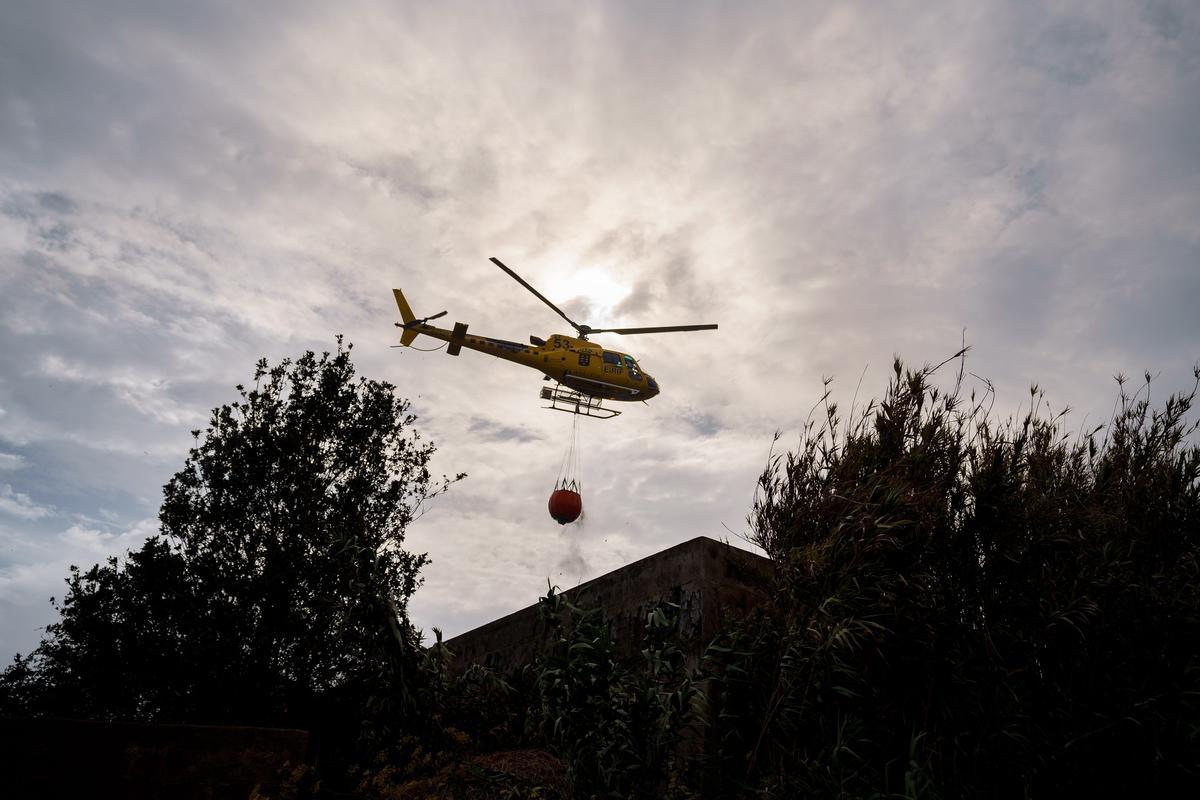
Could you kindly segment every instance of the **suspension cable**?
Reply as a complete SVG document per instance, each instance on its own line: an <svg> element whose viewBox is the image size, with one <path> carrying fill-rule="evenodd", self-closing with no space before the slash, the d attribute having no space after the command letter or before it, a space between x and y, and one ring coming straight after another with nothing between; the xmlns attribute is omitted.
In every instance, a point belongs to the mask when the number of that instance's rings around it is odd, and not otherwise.
<svg viewBox="0 0 1200 800"><path fill-rule="evenodd" d="M573 414L572 426L560 466L556 488L568 488L579 493L579 455L578 448L579 426L579 414Z"/></svg>

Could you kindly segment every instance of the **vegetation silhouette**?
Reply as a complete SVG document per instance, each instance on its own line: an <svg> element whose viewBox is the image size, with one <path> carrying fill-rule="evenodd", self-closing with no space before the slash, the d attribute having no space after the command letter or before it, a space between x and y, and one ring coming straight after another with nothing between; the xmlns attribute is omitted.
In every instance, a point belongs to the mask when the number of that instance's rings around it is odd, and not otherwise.
<svg viewBox="0 0 1200 800"><path fill-rule="evenodd" d="M1034 385L1027 414L1000 423L990 418L991 390L963 395L963 361L948 393L934 385L934 367L907 371L898 360L886 396L844 420L827 392L810 415L797 450L773 456L760 479L750 519L754 537L779 567L774 601L752 620L722 637L707 667L724 698L716 769L710 773L721 794L777 797L1146 795L1194 785L1200 768L1200 456L1188 418L1197 390L1150 405L1150 378L1131 396L1123 378L1112 420L1087 432L1071 432Z"/></svg>
<svg viewBox="0 0 1200 800"><path fill-rule="evenodd" d="M678 663L679 634L650 612L641 651L645 665L620 664L601 610L571 607L552 591L542 600L546 646L534 663L507 682L478 667L443 684L446 699L491 683L485 726L472 723L461 701L446 701L468 739L486 727L506 734L492 746L541 745L562 758L574 797L960 797L1168 795L1195 784L1200 761L1200 461L1191 414L1199 382L1156 408L1150 402L1150 380L1131 395L1122 378L1112 420L1087 432L1068 429L1066 411L1052 412L1040 388L1031 388L1028 412L999 422L991 416L993 391L964 392L965 351L947 390L936 385L935 373L948 363L911 370L898 361L885 396L843 419L826 386L794 450L773 455L760 478L749 520L753 538L777 564L773 599L747 618L733 622L706 648L698 673L686 676L660 665ZM676 745L699 717L704 750L681 760Z"/></svg>
<svg viewBox="0 0 1200 800"><path fill-rule="evenodd" d="M674 607L651 608L632 660L620 658L603 611L570 604L552 588L542 600L543 648L523 670L503 676L477 665L457 674L441 635L424 651L405 611L425 558L402 550L404 529L452 479L434 481L406 404L385 384L357 379L339 339L339 352L257 367L255 388L219 410L165 492L161 534L123 561L72 572L60 619L33 655L17 659L0 680L3 713L293 725L319 731L359 765L297 771L272 797L388 797L956 797L1172 795L1200 778L1200 452L1190 414L1200 385L1154 406L1149 381L1131 394L1122 378L1112 420L1089 431L1073 431L1034 386L1026 413L997 422L990 385L975 393L964 389L965 356L914 370L897 361L886 394L843 418L828 389L805 421L797 448L770 456L750 511L751 537L777 564L771 599L745 619L729 620L689 675ZM939 385L937 372L951 362L959 368Z"/></svg>
<svg viewBox="0 0 1200 800"><path fill-rule="evenodd" d="M435 446L420 439L407 403L388 384L356 377L349 345L339 337L337 351L256 365L251 388L238 385L239 400L215 409L182 468L164 488L160 535L150 537L140 550L83 571L73 566L58 621L47 628L43 641L27 658L18 656L0 680L0 709L8 714L301 727L320 732L325 742L378 739L420 723L414 707L421 654L419 635L408 620L406 603L419 583L418 571L427 559L402 549L405 531L429 499L445 490L453 479L433 480L427 467Z"/></svg>

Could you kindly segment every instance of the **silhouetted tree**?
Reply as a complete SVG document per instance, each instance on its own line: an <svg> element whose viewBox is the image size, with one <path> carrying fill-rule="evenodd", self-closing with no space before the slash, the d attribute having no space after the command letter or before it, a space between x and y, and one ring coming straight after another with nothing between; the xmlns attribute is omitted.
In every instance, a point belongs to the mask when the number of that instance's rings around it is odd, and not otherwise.
<svg viewBox="0 0 1200 800"><path fill-rule="evenodd" d="M0 701L7 713L333 727L349 735L366 720L366 732L411 717L420 639L408 621L406 607L426 558L403 550L404 531L428 499L446 489L450 479L432 480L427 466L435 448L413 431L414 418L391 385L356 377L349 350L339 337L337 354L310 352L272 367L260 360L251 389L239 385L240 401L217 408L182 468L164 488L160 535L149 538L140 550L83 571L73 567L59 621L49 626L41 644L28 658L18 658L0 680Z"/></svg>

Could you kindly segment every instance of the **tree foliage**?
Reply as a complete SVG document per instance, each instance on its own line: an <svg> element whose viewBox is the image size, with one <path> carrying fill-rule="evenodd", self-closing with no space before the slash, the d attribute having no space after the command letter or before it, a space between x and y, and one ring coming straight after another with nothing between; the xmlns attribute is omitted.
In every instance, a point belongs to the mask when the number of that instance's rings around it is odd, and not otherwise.
<svg viewBox="0 0 1200 800"><path fill-rule="evenodd" d="M727 696L717 738L726 794L753 790L772 796L1052 796L1060 794L1135 794L1195 782L1200 764L1200 482L1200 454L1187 419L1197 391L1169 398L1158 410L1149 402L1150 381L1133 397L1122 390L1112 421L1089 432L1071 432L1034 386L1028 414L999 423L990 418L989 395L963 397L962 372L948 394L933 385L933 368L906 371L898 361L887 395L845 423L827 395L795 451L773 457L762 477L750 520L756 539L779 565L779 586L769 614L726 636L708 668Z"/></svg>
<svg viewBox="0 0 1200 800"><path fill-rule="evenodd" d="M406 606L426 557L403 550L404 533L428 499L445 489L449 480L434 481L427 468L434 449L415 432L409 407L388 384L356 377L349 350L338 338L338 351L256 366L253 387L238 386L239 400L215 409L182 468L164 488L160 533L124 559L71 572L59 622L49 626L41 646L6 671L0 689L4 710L82 717L336 727L351 735L364 720L377 725L411 716L420 638L408 622Z"/></svg>

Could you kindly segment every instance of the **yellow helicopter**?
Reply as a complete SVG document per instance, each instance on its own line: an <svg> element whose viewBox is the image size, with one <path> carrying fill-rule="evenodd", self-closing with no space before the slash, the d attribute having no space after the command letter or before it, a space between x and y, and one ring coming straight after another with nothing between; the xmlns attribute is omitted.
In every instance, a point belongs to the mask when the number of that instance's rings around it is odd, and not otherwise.
<svg viewBox="0 0 1200 800"><path fill-rule="evenodd" d="M463 347L540 370L545 376L544 380L558 382L554 388L543 387L540 398L551 402L548 408L599 418L609 418L619 415L619 411L601 406L604 400L623 401L645 401L659 394L659 385L652 376L645 372L631 355L607 349L588 341L588 336L595 333L643 334L717 329L717 324L601 329L579 324L498 259L493 256L490 260L568 322L577 332L577 336L553 335L545 339L530 335L529 345L489 337L467 334L468 325L457 321L452 329L440 328L427 323L448 314L444 311L424 318L417 319L400 289L392 289L403 321L395 325L403 330L400 340L401 346L410 346L420 334L447 342L447 355L458 356Z"/></svg>

